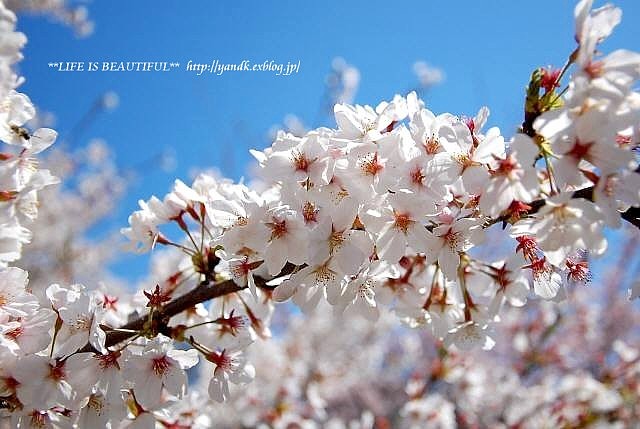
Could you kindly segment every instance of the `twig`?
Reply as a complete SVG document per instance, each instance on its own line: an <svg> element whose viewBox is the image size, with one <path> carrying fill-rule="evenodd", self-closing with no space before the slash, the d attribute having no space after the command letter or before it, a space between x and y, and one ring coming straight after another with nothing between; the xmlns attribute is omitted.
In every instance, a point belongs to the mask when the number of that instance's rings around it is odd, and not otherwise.
<svg viewBox="0 0 640 429"><path fill-rule="evenodd" d="M196 305L219 297L238 292L246 288L238 285L232 280L228 280L216 283L211 283L205 280L198 287L166 304L153 318L157 323L156 330L161 333L168 334L170 333L167 327L170 318ZM148 320L146 314L120 327L107 332L106 337L105 346L110 347L128 339L144 329L145 322ZM296 266L288 263L277 277L283 276L291 273ZM255 276L255 282L257 287L266 288L268 280L261 277ZM79 351L82 352L95 352L94 348L89 344Z"/></svg>

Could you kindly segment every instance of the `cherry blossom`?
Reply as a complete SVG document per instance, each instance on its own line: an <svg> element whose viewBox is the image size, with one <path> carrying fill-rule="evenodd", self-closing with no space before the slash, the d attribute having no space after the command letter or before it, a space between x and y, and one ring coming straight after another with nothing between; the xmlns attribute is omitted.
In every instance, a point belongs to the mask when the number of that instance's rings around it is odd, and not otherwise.
<svg viewBox="0 0 640 429"><path fill-rule="evenodd" d="M491 178L480 199L480 209L490 217L496 217L510 206L513 201L524 202L529 202L534 199L538 189L537 175L533 165L538 154L538 148L528 136L521 134L517 134L509 146L509 155L505 158L496 157L490 164L492 168L490 172Z"/></svg>
<svg viewBox="0 0 640 429"><path fill-rule="evenodd" d="M185 394L187 382L186 374L184 370L193 366L198 362L198 356L196 350L192 349L186 351L173 349L171 341L167 338L159 337L145 346L140 355L132 354L128 356L124 376L132 385L136 396L136 401L145 408L151 408L160 403L162 389L179 398Z"/></svg>
<svg viewBox="0 0 640 429"><path fill-rule="evenodd" d="M303 224L298 213L294 211L282 207L276 208L267 213L267 219L264 224L270 232L270 237L264 253L265 261L269 274L274 275L278 274L288 260L295 264L301 264L305 262L307 257L303 239L304 235Z"/></svg>
<svg viewBox="0 0 640 429"><path fill-rule="evenodd" d="M450 213L443 216L445 222L433 229L433 233L429 240L429 254L433 256L438 262L440 268L449 280L455 280L460 263L460 252L464 252L468 250L483 239L481 232L480 226L477 220L466 218L454 219Z"/></svg>
<svg viewBox="0 0 640 429"><path fill-rule="evenodd" d="M28 272L15 267L10 267L5 269L0 270L0 316L7 315L19 317L29 315L39 307L37 300L33 295L27 292L28 276Z"/></svg>
<svg viewBox="0 0 640 429"><path fill-rule="evenodd" d="M34 408L44 410L57 406L61 406L71 409L79 409L78 391L88 391L92 380L73 380L65 361L53 359L38 355L31 355L24 358L19 366L15 368L13 376L19 383L16 391L18 397L23 404L28 404Z"/></svg>
<svg viewBox="0 0 640 429"><path fill-rule="evenodd" d="M237 183L210 172L200 173L191 183L176 179L166 195L143 199L122 230L129 251L151 254L150 274L126 289L107 277L98 288L93 266L106 270L106 252L79 269L90 256L65 253L69 236L55 236L73 221L83 224L73 231L84 231L113 206L97 197L73 204L64 198L70 190L55 188L57 168L64 174L75 160L45 156L58 134L42 124L29 97L16 90L22 81L14 70L27 37L15 31L16 16L0 2L0 129L0 235L0 420L16 427L328 427L332 428L415 427L540 427L630 424L637 422L638 347L633 306L617 292L624 287L632 301L640 294L637 280L629 273L637 239L611 251L630 223L637 227L640 202L638 164L640 55L622 49L603 55L599 46L621 20L621 11L610 4L592 11L592 0L581 0L574 10L577 47L563 68L536 68L526 89L524 124L507 143L498 128L489 125L489 109L483 106L474 117L430 111L414 91L374 106L348 104L344 96L333 108L336 127L276 133L270 148L250 151L258 161L258 182ZM621 259L606 289L587 287L595 257L608 262L613 255ZM86 197L112 184L105 168L94 182L82 182L77 191ZM87 158L103 164L100 145L87 148ZM88 200L98 203L91 215L74 217Z"/></svg>
<svg viewBox="0 0 640 429"><path fill-rule="evenodd" d="M219 402L222 402L230 398L229 382L236 384L246 384L254 378L255 374L255 370L253 366L248 364L242 348L227 348L210 352L205 358L214 365L213 376L209 383L208 392L212 399Z"/></svg>
<svg viewBox="0 0 640 429"><path fill-rule="evenodd" d="M430 236L425 227L426 216L434 214L434 208L430 208L421 199L416 199L414 194L403 192L396 192L388 197L387 204L382 205L382 210L369 209L362 215L362 220L366 228L370 231L377 234L376 247L378 256L391 262L397 262L404 254L408 244L416 252L426 253L430 244Z"/></svg>

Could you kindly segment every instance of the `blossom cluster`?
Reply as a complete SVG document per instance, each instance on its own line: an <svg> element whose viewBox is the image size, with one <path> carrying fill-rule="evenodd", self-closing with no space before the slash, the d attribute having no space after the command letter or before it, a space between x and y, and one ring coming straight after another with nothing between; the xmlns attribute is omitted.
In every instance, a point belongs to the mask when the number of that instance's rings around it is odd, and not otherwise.
<svg viewBox="0 0 640 429"><path fill-rule="evenodd" d="M234 257L253 262L264 261L270 276L277 275L287 262L299 268L273 292L276 302L291 298L304 310L310 310L324 298L338 311L356 311L373 320L377 318L380 305L391 305L401 319L411 324L428 326L438 338L461 347L493 345L490 329L504 303L521 307L531 293L545 299L562 299L566 284L589 281L587 255L601 256L607 245L603 229L620 226L620 212L640 204L640 176L635 170L640 108L638 94L633 90L640 73L640 54L620 50L603 57L595 49L619 21L620 10L609 6L590 12L590 2L580 2L576 9L576 38L580 44L569 60L577 66L564 94L556 92L564 71L537 70L529 85L524 128L507 144L496 127L483 131L489 112L485 107L473 118L460 118L450 114L434 115L413 93L379 105L376 109L366 106L335 105L337 130L319 128L299 138L282 132L270 148L253 154L260 161L265 182L275 185L268 192L278 194L275 202L244 206L230 214L243 221L227 227L219 244ZM482 243L487 227L499 221L509 222L516 251L506 260L485 262L474 258L472 249Z"/></svg>
<svg viewBox="0 0 640 429"><path fill-rule="evenodd" d="M56 132L48 128L39 128L32 132L25 128L25 124L35 117L35 109L29 98L24 94L17 92L16 88L25 80L14 73L13 65L22 58L21 49L27 40L23 33L15 32L16 16L0 3L0 34L2 42L0 57L0 138L4 145L0 154L0 269L6 268L9 263L19 259L24 244L30 241L31 234L27 226L38 214L38 191L59 181L47 170L39 168L36 156L52 144L57 136Z"/></svg>
<svg viewBox="0 0 640 429"><path fill-rule="evenodd" d="M123 231L131 251L167 253L154 268L153 277L131 297L109 289L91 290L79 284L31 287L27 271L8 265L17 260L30 235L23 225L37 215L37 191L57 181L47 170L39 169L34 156L52 144L57 134L46 127L30 132L24 125L36 114L28 98L14 90L20 82L11 69L26 38L15 30L15 16L1 5L0 139L15 149L0 156L0 408L16 427L208 427L211 423L195 411L206 404L231 400L235 385L244 386L256 376L250 344L270 337L275 302L292 300L305 314L330 312L348 318L361 315L362 332L382 317L382 324L373 331L391 330L388 313L421 333L428 332L445 353L466 353L475 348L490 349L496 344L498 323L532 298L560 302L571 286L589 281L589 258L606 253L605 227L619 227L632 208L640 206L640 180L636 150L639 142L640 96L634 89L640 75L640 54L620 50L603 57L596 49L620 20L620 10L612 6L591 10L591 0L581 0L575 10L577 47L562 70L537 69L528 84L522 130L507 142L496 127L484 129L490 112L484 107L472 118L432 113L414 92L376 106L337 104L334 109L337 129L319 128L298 136L280 131L269 149L251 152L258 161L263 185L255 189L209 174L200 174L190 186L178 179L167 196L141 201ZM406 406L407 427L413 427L411 417L436 409L444 415L441 427L451 427L452 403L436 395L425 396L410 388L412 399ZM481 251L493 232L509 238L512 250L507 258L497 260ZM187 370L198 365L204 393L187 393ZM612 403L608 390L592 383L587 390L597 396L601 392ZM576 68L565 89L558 90L570 65ZM565 382L567 392L584 388L574 379Z"/></svg>
<svg viewBox="0 0 640 429"><path fill-rule="evenodd" d="M281 322L274 318L274 326L284 323L281 334L250 349L250 359L258 369L253 383L246 388L233 391L229 406L223 408L202 402L198 413L206 415L211 426L226 428L244 427L362 429L393 427L403 428L510 427L579 427L582 423L600 427L631 427L640 416L638 376L640 369L637 331L638 312L629 306L614 275L602 288L574 288L566 305L559 306L552 302L530 305L526 309L512 308L503 313L503 321L495 329L501 340L491 354L479 350L461 352L445 347L425 330L398 327L392 314L383 311L376 325L348 312L341 319L324 310L306 316L298 315ZM612 266L621 269L635 258L628 255ZM319 303L320 311L329 304Z"/></svg>

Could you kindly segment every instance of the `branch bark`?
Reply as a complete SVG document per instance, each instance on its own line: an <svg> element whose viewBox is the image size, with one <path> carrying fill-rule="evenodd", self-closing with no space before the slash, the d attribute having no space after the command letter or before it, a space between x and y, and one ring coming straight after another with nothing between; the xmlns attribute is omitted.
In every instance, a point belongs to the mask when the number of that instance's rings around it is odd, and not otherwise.
<svg viewBox="0 0 640 429"><path fill-rule="evenodd" d="M159 322L158 330L162 333L168 334L167 324L172 317L198 304L220 297L241 291L247 287L238 286L233 280L228 280L216 283L212 283L207 281L202 282L198 287L171 301L165 305L159 313L153 317ZM112 330L107 332L105 346L110 347L127 340L135 335L135 331L142 331L149 315L146 314L133 320L121 327L117 328L122 330ZM269 288L266 284L269 280L263 278L258 276L254 276L256 286L262 288ZM277 277L283 276L289 274L294 270L295 266L288 263ZM79 351L84 352L95 351L93 347L89 344Z"/></svg>
<svg viewBox="0 0 640 429"><path fill-rule="evenodd" d="M235 284L232 280L229 280L217 283L212 283L204 282L191 291L173 300L163 307L159 314L155 316L163 326L158 327L162 330L170 318L200 303L226 295L240 291L244 288ZM128 332L117 330L107 331L105 346L108 347L115 345L134 336L135 332ZM147 314L126 324L118 329L133 331L141 331L147 319Z"/></svg>

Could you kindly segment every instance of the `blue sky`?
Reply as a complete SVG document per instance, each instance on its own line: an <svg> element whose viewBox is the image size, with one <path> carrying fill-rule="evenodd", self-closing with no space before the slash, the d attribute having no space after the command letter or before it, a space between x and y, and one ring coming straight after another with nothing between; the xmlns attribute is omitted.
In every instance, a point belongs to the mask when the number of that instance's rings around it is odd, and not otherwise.
<svg viewBox="0 0 640 429"><path fill-rule="evenodd" d="M423 1L387 2L260 2L256 1L218 2L201 0L187 2L110 0L89 2L88 7L96 26L94 34L82 40L74 37L72 30L37 16L20 16L19 27L30 38L20 70L28 80L22 88L40 108L57 115L56 129L64 136L103 92L114 91L121 97L118 109L103 115L83 135L85 142L91 137L105 138L115 153L121 167L133 166L170 147L175 155L177 166L170 174L151 167L141 174L109 224L114 227L125 226L128 214L136 208L136 201L154 194L163 195L177 176L188 182L190 169L219 167L225 175L237 179L244 174L249 160L248 148L267 146L266 132L291 112L309 123L315 121L323 93L323 82L333 58L340 55L361 71L361 84L355 101L362 104L376 104L417 84L411 65L421 59L445 71L446 80L427 95L426 102L433 111L472 115L484 104L491 108L490 124L499 126L509 137L522 119L523 88L532 70L538 66L561 65L574 47L573 2L553 0L529 2L502 1L480 2ZM62 73L51 70L46 64L57 61L145 61L179 61L182 69L166 73ZM286 77L265 73L234 73L197 76L184 70L188 60L207 63L214 59L224 62L301 61L300 72ZM623 9L623 22L603 47L605 51L622 47L640 52L640 1L621 0L614 2ZM138 276L147 268L141 258L115 266L115 270L126 277Z"/></svg>

